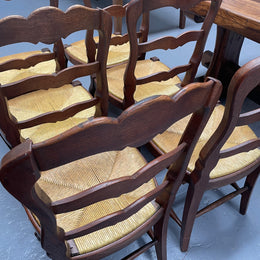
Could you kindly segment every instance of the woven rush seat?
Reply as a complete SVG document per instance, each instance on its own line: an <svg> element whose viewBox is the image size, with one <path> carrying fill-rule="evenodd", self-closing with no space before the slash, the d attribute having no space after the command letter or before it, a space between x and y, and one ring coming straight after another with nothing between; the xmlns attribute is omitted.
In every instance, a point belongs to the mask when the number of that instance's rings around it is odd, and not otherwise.
<svg viewBox="0 0 260 260"><path fill-rule="evenodd" d="M130 47L129 42L128 42L121 45L110 45L109 48L108 56L107 61L107 66L111 66L127 61L129 57ZM67 55L80 63L87 63L88 61L87 55L86 52L85 40L81 40L70 44L65 50ZM97 44L99 38L97 35L95 38L94 36L94 40ZM115 36L120 37L120 35L112 35L113 38Z"/></svg>
<svg viewBox="0 0 260 260"><path fill-rule="evenodd" d="M136 90L134 94L134 98L136 102L140 101L148 97L156 95L167 95L171 96L178 92L181 88L177 85L181 83L181 81L178 76L176 76L166 81L156 82L151 82L146 84L138 85L136 86ZM124 64L114 67L107 70L107 76L109 91L110 95L113 95L123 101L124 95L123 88L124 84L123 75L124 77L124 72L126 68L127 64ZM140 78L155 73L162 71L167 71L170 69L166 65L159 61L145 60L139 60L136 65L135 74L136 78Z"/></svg>
<svg viewBox="0 0 260 260"><path fill-rule="evenodd" d="M0 84L2 85L14 82L31 76L45 74L51 74L56 72L56 69L57 65L55 59L47 61L41 62L35 65L25 69L13 69L0 72ZM0 64L9 61L13 59L24 59L30 56L43 53L41 52L43 51L32 51L28 52L20 53L2 57L0 57Z"/></svg>
<svg viewBox="0 0 260 260"><path fill-rule="evenodd" d="M8 100L8 104L10 112L18 121L26 120L40 115L44 113L54 111L58 111L63 109L75 103L91 99L92 97L81 85L75 86L68 84L58 88L54 88L46 90L40 90L28 93L21 96L16 97L12 99ZM22 140L29 138L35 143L43 141L59 134L86 120L91 117L95 115L95 107L91 107L76 114L74 116L63 121L59 121L55 123L48 123L37 125L33 127L29 128L21 129L21 136Z"/></svg>
<svg viewBox="0 0 260 260"><path fill-rule="evenodd" d="M211 179L216 178L227 175L244 167L255 161L260 155L260 149L256 149L250 151L246 153L240 153L226 158L220 159L214 169L211 171L210 176ZM225 109L223 105L218 105L214 110L195 148L188 166L188 170L191 171L194 169L195 163L199 156L199 153L210 137L217 128L222 118ZM163 133L156 136L153 140L156 146L160 148L164 152L168 152L177 145L184 130L190 117L191 116L187 116L187 117L174 124ZM228 139L222 149L226 149L234 146L251 139L256 138L256 136L249 126L239 126L241 127L236 127L231 135Z"/></svg>
<svg viewBox="0 0 260 260"><path fill-rule="evenodd" d="M137 149L128 147L121 151L116 151L106 152L88 157L45 172L41 172L41 177L37 183L41 188L50 198L52 202L78 193L103 182L132 174L146 164L145 160ZM63 228L66 232L87 224L108 214L123 209L155 187L155 182L151 180L134 191L116 198L105 200L79 210L67 213L56 215L57 225ZM158 206L155 202L147 204L133 216L117 224L75 239L74 241L78 250L82 254L97 249L113 242L124 236L134 230L148 219L152 215L156 212ZM122 171L123 167L125 167L126 171Z"/></svg>

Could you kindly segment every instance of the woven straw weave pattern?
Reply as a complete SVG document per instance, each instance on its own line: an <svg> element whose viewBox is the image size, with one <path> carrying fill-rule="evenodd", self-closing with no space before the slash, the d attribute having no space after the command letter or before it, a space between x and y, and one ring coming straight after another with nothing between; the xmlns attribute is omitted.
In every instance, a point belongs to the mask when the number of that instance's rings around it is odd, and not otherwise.
<svg viewBox="0 0 260 260"><path fill-rule="evenodd" d="M142 100L148 97L156 95L168 95L170 96L175 94L180 88L176 85L182 82L176 75L175 77L170 79L166 81L156 82L152 82L145 84L136 86L136 90L134 94L134 98L137 102ZM123 100L124 96L123 89L124 83L123 79L126 66L126 64L124 64L114 67L107 70L107 75L109 90L109 92L118 98ZM153 74L162 71L168 71L169 69L167 66L159 61L143 60L139 60L136 65L135 74L136 78L138 78Z"/></svg>
<svg viewBox="0 0 260 260"><path fill-rule="evenodd" d="M49 61L45 61L35 65L26 69L14 69L1 72L0 73L0 84L4 85L5 84L11 83L31 76L43 74L51 74L55 72L56 70L56 64L55 60L51 60ZM39 54L43 53L40 51L30 51L32 52L28 52L11 55L3 57L0 58L0 63L3 63L10 60L15 59L24 59L32 55Z"/></svg>
<svg viewBox="0 0 260 260"><path fill-rule="evenodd" d="M121 151L117 151L107 152L91 156L42 173L40 179L37 183L48 195L53 201L72 195L87 189L105 181L118 178L124 176L131 175L145 165L145 160L137 149L128 147ZM108 199L87 207L68 213L60 214L56 216L58 226L62 227L66 232L89 223L97 219L124 208L156 186L152 180L134 191L127 194L124 194L117 198ZM152 215L156 212L156 208L154 203L149 203L134 215L124 221L117 224L75 239L76 244L80 253L88 252L104 246L115 241L134 230L148 219Z"/></svg>
<svg viewBox="0 0 260 260"><path fill-rule="evenodd" d="M210 178L216 178L227 175L244 167L250 164L260 156L260 149L250 150L248 153L242 153L232 156L226 158L220 159L215 168L210 172ZM168 152L173 149L177 145L186 126L191 116L188 116L174 124L163 133L158 135L154 139L154 141L159 148L163 151ZM188 167L189 171L193 170L200 151L219 124L222 119L224 112L224 106L218 105L214 110L207 125L204 130L198 142L192 155L191 160ZM241 127L236 127L232 134L226 142L222 149L226 149L234 146L251 139L256 138L256 136L249 126L239 126Z"/></svg>
<svg viewBox="0 0 260 260"><path fill-rule="evenodd" d="M115 65L119 63L127 61L129 57L130 47L130 45L128 41L127 43L120 45L110 45L109 48L108 56L107 61L107 66L110 66ZM86 50L85 40L82 40L72 43L66 48L66 52L67 52L69 56L73 57L78 60L79 60L83 63L87 63L88 61ZM95 42L98 43L99 37L97 36L93 38ZM112 37L114 36L116 35L112 35Z"/></svg>
<svg viewBox="0 0 260 260"><path fill-rule="evenodd" d="M26 94L9 100L8 103L9 109L12 115L16 117L18 121L26 120L44 113L52 111L56 111L61 110L75 103L91 99L92 97L81 85L73 87L70 83L59 88L55 88L46 90L40 90L32 92ZM65 120L54 123L47 123L39 125L29 128L21 130L21 138L24 139L29 138L35 143L43 141L47 139L55 136L75 126L91 117L95 115L95 107L91 107L78 113L72 117Z"/></svg>

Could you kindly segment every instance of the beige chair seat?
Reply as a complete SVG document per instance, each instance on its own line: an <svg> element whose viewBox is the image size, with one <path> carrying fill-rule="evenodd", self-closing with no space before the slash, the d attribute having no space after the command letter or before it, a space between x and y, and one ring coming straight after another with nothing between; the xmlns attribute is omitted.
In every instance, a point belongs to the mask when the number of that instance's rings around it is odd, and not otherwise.
<svg viewBox="0 0 260 260"><path fill-rule="evenodd" d="M109 48L107 63L107 66L110 66L127 61L129 57L130 47L129 42L126 43L121 45L110 45ZM88 61L87 55L86 53L85 40L81 40L70 44L66 49L66 54L70 57L71 57L75 60L76 60L80 63L87 63ZM95 42L98 42L99 37L97 36L98 37L94 37ZM114 36L116 35L112 35L112 37Z"/></svg>
<svg viewBox="0 0 260 260"><path fill-rule="evenodd" d="M157 82L153 82L141 85L137 85L136 90L134 94L134 98L137 102L151 96L158 95L169 95L169 96L173 95L181 89L176 85L182 82L176 75L175 77L170 79L166 81ZM124 64L111 68L107 70L107 76L109 89L109 93L123 101L124 96L123 89L124 83L123 78L125 69L128 64ZM153 74L154 73L162 71L167 71L170 69L166 65L159 61L143 60L139 60L141 61L137 61L135 72L136 79L138 78Z"/></svg>
<svg viewBox="0 0 260 260"><path fill-rule="evenodd" d="M37 184L45 191L52 201L58 200L68 196L76 194L96 185L103 182L125 176L124 174L131 175L145 165L145 160L137 149L128 147L121 151L113 151L95 155L88 157L48 171L42 172ZM152 180L134 191L116 198L105 200L79 210L67 213L56 215L58 226L62 227L65 231L69 231L87 224L108 214L123 209L152 189L156 183ZM131 217L117 224L75 239L74 241L80 253L86 253L111 243L131 232L147 220L152 215L156 212L158 206L155 202L148 204Z"/></svg>
<svg viewBox="0 0 260 260"><path fill-rule="evenodd" d="M219 161L215 168L210 172L210 178L216 178L227 175L242 168L250 164L260 156L260 149L250 150L248 153L242 153L229 157L221 159ZM190 116L179 121L173 125L169 128L163 133L157 136L153 139L154 143L164 152L168 152L174 148L178 143L190 117ZM196 146L194 151L190 162L188 167L189 171L193 171L196 160L198 159L199 153L202 148L218 126L223 116L224 112L224 106L220 105L215 108L215 109ZM232 134L227 141L223 147L225 149L232 147L248 140L255 138L256 136L249 126L242 126L240 127L236 127Z"/></svg>
<svg viewBox="0 0 260 260"><path fill-rule="evenodd" d="M81 85L73 87L70 83L59 88L55 88L46 90L40 90L36 91L8 100L8 104L10 112L18 121L26 120L40 115L44 113L54 111L58 111L63 109L75 103L91 99L92 97ZM72 117L65 120L54 123L47 123L24 129L21 130L21 138L25 139L29 138L35 143L43 141L59 134L86 120L91 117L95 115L95 107L91 107L90 109L84 110L78 113Z"/></svg>
<svg viewBox="0 0 260 260"><path fill-rule="evenodd" d="M47 74L51 74L55 72L56 70L56 62L53 58L53 60L47 61L42 62L26 69L14 69L1 72L0 73L0 84L4 85L5 84L11 83L34 75ZM0 58L0 64L1 64L10 60L15 59L24 59L32 55L39 54L43 53L41 52L43 51L30 51L32 52L27 52L15 54L3 57Z"/></svg>

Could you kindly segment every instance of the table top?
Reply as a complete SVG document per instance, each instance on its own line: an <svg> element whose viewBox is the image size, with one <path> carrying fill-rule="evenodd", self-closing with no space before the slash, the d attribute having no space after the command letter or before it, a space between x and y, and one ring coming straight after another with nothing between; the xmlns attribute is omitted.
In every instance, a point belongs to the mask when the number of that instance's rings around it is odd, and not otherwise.
<svg viewBox="0 0 260 260"><path fill-rule="evenodd" d="M229 30L235 31L243 36L260 43L260 0L223 0L218 13L215 19L215 23L220 26ZM209 8L210 3L211 2L207 0L202 2L193 8L192 11L199 15L204 16Z"/></svg>

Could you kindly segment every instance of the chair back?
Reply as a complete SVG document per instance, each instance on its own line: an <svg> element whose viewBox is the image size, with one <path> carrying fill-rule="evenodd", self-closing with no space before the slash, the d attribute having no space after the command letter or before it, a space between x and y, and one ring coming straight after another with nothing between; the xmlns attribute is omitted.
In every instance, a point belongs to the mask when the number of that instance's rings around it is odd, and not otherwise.
<svg viewBox="0 0 260 260"><path fill-rule="evenodd" d="M103 10L107 11L111 16L113 20L114 28L110 42L110 45L112 45L116 46L125 44L129 42L129 37L127 31L125 34L122 30L122 20L126 15L126 9L128 5L128 3L124 5L114 4L105 7ZM142 20L138 31L134 30L137 38L140 43L145 41L147 40L149 25L149 17L145 15L142 18ZM88 58L90 61L94 59L96 47L98 46L98 43L94 41L93 36L93 32L89 31L88 30L86 37L86 45L89 46L88 49ZM108 65L108 67L110 67L116 64L121 63L119 62L116 63L112 65ZM126 49L129 46L125 46ZM141 57L144 58L144 55ZM125 60L122 61L125 62Z"/></svg>
<svg viewBox="0 0 260 260"><path fill-rule="evenodd" d="M235 73L229 85L228 90L224 114L219 126L200 152L200 157L196 163L196 167L193 173L194 177L202 168L202 174L199 175L211 183L212 188L214 188L214 183L219 186L222 182L223 186L227 180L230 182L230 178L234 178L234 182L251 172L255 169L259 168L260 162L260 151L253 152L254 149L258 149L260 145L260 138L255 136L248 126L249 125L254 123L259 124L260 118L260 108L249 111L243 112L243 105L246 98L251 91L257 87L259 87L260 81L260 56L244 65ZM210 181L210 174L215 166L224 158L229 158L233 161L232 156L244 153L244 158L239 158L249 162L248 163L242 162L247 167L241 168L239 160L236 158L233 164L237 170L232 174L215 179L211 177ZM236 143L229 138L237 126L239 130L237 133L239 137ZM233 143L233 146L224 147L225 143ZM240 142L244 134L245 139L241 144ZM232 140L237 137L232 136ZM252 139L248 139L251 135Z"/></svg>
<svg viewBox="0 0 260 260"><path fill-rule="evenodd" d="M139 237L155 226L153 242L148 248L156 243L162 233L165 240L169 213L176 193L183 179L191 153L216 103L221 92L221 83L211 79L204 83L194 83L184 88L173 97L165 96L157 96L131 106L117 118L101 117L83 123L65 132L61 135L35 145L29 140L17 146L4 157L1 164L0 179L5 188L37 217L41 228L41 245L52 259L67 259L72 254L70 247L77 238L99 231L104 228L115 226L136 214L151 202L155 210L146 221L134 229L125 237L106 246L84 253L85 258L98 259L118 250ZM132 165L123 159L113 167L115 176L106 181L101 181L108 170L107 161L104 165L100 165L101 160L93 156L99 155L102 157L115 151L123 151L128 148L126 155L135 148L145 144L156 135L162 132L175 122L192 113L192 117L177 147L171 151L149 162L142 159L142 166L131 173ZM69 185L82 186L83 182L93 182L87 172L92 169L90 161L84 169L83 159L91 159L101 174L95 178L100 179L100 183L69 196L58 194L63 198L53 202L50 195L46 193L40 181L46 171L57 171L60 178L69 178L60 167L66 167L72 163L79 162L83 176L81 181L77 180L78 173L74 173ZM57 225L55 216L71 213L70 223L74 222L73 215L77 210L87 207L87 216L92 213L92 206L109 199L124 196L130 192L136 194L138 189L146 192L137 199L131 202L120 210L106 214L95 220L78 228L66 231ZM162 181L148 190L144 188L155 176L168 167L169 167ZM151 120L152 117L157 117L158 121ZM93 240L85 242L89 244L94 243ZM56 178L54 182L60 182Z"/></svg>
<svg viewBox="0 0 260 260"><path fill-rule="evenodd" d="M200 2L199 0L187 1L176 0L172 1L166 0L133 0L128 4L126 15L126 19L130 43L130 55L128 65L125 72L124 79L124 108L134 103L134 96L136 85L140 85L156 81L165 81L178 75L178 74L185 73L184 78L181 83L182 87L194 81L195 76L203 54L205 44L211 27L220 5L221 0L213 0L200 30L195 30L184 32L177 37L169 35L155 39L139 42L136 36L136 28L139 17L142 15L149 21L149 15L151 11L165 7L181 8L183 10L188 10L192 7ZM172 54L167 54L167 58L169 61L169 55L172 55L171 64L166 64L171 67L168 71L161 71L140 78L136 78L135 73L136 64L139 57L146 52L146 57L149 52L157 50L173 50L191 42L195 42L194 48L189 60L188 64L176 66L172 68L173 65L176 60Z"/></svg>
<svg viewBox="0 0 260 260"><path fill-rule="evenodd" d="M45 122L51 123L68 118L82 110L90 107L96 105L97 109L96 115L106 114L108 107L106 68L106 62L111 31L111 18L108 13L102 10L96 10L82 6L72 6L65 12L53 7L44 7L36 10L27 18L19 16L10 16L0 20L0 47L6 46L16 43L29 43L36 44L40 43L48 45L58 43L63 44L59 39L63 39L75 32L82 30L98 30L100 39L97 56L94 61L88 64L78 65L67 68L57 69L57 74L45 75L37 75L29 76L24 79L6 84L2 84L0 88L0 105L1 109L0 122L0 128L5 135L8 142L13 146L20 142L20 129L28 128ZM66 84L71 84L78 78L94 74L95 72L97 76L97 90L94 98L85 102L77 102L73 105L61 111L49 112L25 121L18 121L11 114L9 110L7 101L30 92L52 88L58 88ZM57 57L61 56L65 57L63 48L58 49L62 49L62 53L53 52L37 53L25 58L22 57L14 58L0 64L0 73L9 70L16 69L16 70L28 68L42 62L55 59L57 64L59 64Z"/></svg>

